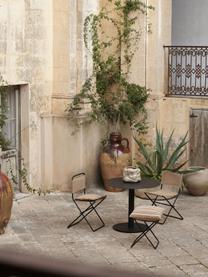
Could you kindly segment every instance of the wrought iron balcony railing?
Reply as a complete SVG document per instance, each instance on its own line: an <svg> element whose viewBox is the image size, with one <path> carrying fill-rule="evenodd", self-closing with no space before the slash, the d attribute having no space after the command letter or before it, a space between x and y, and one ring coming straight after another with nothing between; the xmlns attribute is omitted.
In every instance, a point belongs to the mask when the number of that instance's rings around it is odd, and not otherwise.
<svg viewBox="0 0 208 277"><path fill-rule="evenodd" d="M168 95L171 96L194 97L208 97L208 46L164 46L165 49L167 49L168 61Z"/></svg>

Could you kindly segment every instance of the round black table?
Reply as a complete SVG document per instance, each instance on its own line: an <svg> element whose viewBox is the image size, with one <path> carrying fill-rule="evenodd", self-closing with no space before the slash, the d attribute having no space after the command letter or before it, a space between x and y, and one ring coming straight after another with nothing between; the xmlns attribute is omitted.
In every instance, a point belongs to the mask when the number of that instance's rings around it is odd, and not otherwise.
<svg viewBox="0 0 208 277"><path fill-rule="evenodd" d="M143 224L134 224L134 219L129 217L131 216L130 215L134 209L134 193L135 189L140 189L156 187L156 186L160 185L160 182L156 180L148 179L142 179L141 181L135 182L124 182L122 178L114 178L109 181L109 184L113 187L121 188L130 190L129 191L128 214L128 222L115 224L113 227L114 230L121 232L131 233L135 233L143 231L147 227Z"/></svg>

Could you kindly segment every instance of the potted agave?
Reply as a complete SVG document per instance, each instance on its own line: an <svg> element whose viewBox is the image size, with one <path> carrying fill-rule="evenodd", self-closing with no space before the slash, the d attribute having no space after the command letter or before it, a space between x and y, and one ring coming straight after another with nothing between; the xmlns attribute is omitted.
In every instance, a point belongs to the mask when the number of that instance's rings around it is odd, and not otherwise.
<svg viewBox="0 0 208 277"><path fill-rule="evenodd" d="M162 171L165 170L183 174L191 174L198 171L202 169L201 167L185 168L189 160L184 160L183 156L186 150L186 146L188 142L187 137L188 137L188 133L181 139L179 143L175 144L173 142L173 136L174 132L172 131L169 137L165 141L163 131L159 131L156 127L156 139L154 147L150 147L141 141L136 138L135 139L139 149L138 149L143 159L142 161L137 161L137 166L140 168L142 176L147 177L152 179L161 180ZM146 197L141 190L137 190L135 194L142 198L146 198Z"/></svg>

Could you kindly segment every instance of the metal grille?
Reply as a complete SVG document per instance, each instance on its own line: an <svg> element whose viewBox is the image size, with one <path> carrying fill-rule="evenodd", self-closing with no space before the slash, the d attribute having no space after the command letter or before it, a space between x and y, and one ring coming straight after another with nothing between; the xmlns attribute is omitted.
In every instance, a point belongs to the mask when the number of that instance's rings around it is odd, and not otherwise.
<svg viewBox="0 0 208 277"><path fill-rule="evenodd" d="M208 96L208 46L165 46L166 49L168 49L168 94L171 96L183 96L204 97Z"/></svg>

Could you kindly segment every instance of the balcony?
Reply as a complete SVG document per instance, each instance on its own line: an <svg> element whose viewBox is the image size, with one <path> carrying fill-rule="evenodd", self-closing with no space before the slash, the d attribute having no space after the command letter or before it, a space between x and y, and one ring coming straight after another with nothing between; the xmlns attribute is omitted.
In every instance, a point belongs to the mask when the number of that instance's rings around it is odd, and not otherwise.
<svg viewBox="0 0 208 277"><path fill-rule="evenodd" d="M181 97L208 97L208 46L164 46L167 55L168 71L168 96Z"/></svg>

